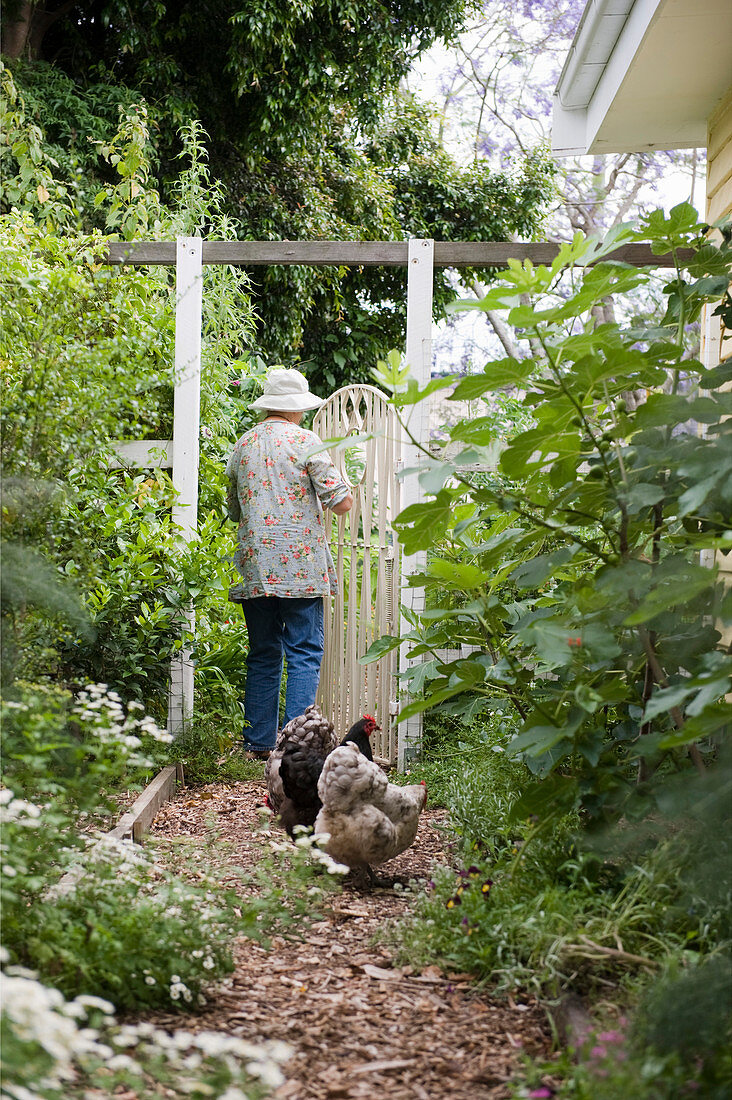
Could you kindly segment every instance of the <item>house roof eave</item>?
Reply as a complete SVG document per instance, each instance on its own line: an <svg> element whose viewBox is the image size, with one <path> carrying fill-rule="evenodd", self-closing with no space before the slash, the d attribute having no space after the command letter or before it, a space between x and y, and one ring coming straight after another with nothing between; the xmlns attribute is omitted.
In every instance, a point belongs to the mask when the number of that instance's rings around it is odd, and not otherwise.
<svg viewBox="0 0 732 1100"><path fill-rule="evenodd" d="M589 0L555 91L552 145L556 155L623 152L705 146L708 117L732 86L732 4L727 0Z"/></svg>

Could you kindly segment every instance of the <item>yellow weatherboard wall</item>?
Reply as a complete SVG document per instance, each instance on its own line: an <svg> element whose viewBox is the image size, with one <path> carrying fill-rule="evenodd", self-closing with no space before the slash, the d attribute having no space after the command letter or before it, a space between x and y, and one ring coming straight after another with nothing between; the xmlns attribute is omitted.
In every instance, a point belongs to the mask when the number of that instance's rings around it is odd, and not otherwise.
<svg viewBox="0 0 732 1100"><path fill-rule="evenodd" d="M708 119L707 160L707 202L706 217L710 225L724 218L732 218L732 87ZM711 367L732 355L732 333L722 329L721 318L708 316L705 324L704 359L706 365ZM732 554L717 553L717 563L720 571L732 588ZM732 645L732 628L727 628L722 637L722 645Z"/></svg>

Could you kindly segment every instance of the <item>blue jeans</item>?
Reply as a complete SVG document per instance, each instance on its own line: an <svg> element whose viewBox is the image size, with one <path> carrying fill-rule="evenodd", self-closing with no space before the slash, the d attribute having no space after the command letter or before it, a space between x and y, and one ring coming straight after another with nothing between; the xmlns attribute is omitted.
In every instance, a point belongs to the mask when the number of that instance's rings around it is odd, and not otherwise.
<svg viewBox="0 0 732 1100"><path fill-rule="evenodd" d="M278 728L280 687L284 656L287 660L287 678L284 723L303 713L307 706L315 702L324 648L323 597L290 598L266 596L244 600L242 605L248 632L249 648L246 679L244 740L247 748L261 750L274 748Z"/></svg>

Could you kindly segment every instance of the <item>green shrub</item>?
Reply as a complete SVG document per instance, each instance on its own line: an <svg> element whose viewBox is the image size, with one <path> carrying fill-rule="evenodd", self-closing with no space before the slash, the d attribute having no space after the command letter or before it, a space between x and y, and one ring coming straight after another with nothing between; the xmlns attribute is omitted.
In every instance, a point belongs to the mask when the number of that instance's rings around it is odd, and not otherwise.
<svg viewBox="0 0 732 1100"><path fill-rule="evenodd" d="M143 704L134 700L125 705L118 694L103 684L90 684L73 696L67 691L53 686L18 682L11 697L1 702L3 734L3 782L16 796L40 800L51 797L58 808L68 813L101 808L121 784L137 782L165 759L165 747L170 741L170 736L145 714Z"/></svg>
<svg viewBox="0 0 732 1100"><path fill-rule="evenodd" d="M28 687L22 699L5 701L4 714L8 742L6 787L0 789L3 940L13 962L32 968L67 997L81 992L108 998L119 1008L163 1006L193 1009L203 1000L207 986L232 968L231 945L237 932L261 939L274 931L295 930L305 914L311 915L338 885L341 869L306 836L295 845L264 835L269 843L250 878L256 889L248 900L218 884L224 872L230 880L235 856L210 834L197 845L141 847L93 832L91 825L100 818L101 794L153 763L143 751L148 744L169 740L139 708L124 708L115 693L93 684L73 700L57 690ZM263 808L265 828L271 814ZM32 790L40 802L29 801Z"/></svg>
<svg viewBox="0 0 732 1100"><path fill-rule="evenodd" d="M188 1009L204 1002L204 987L233 969L231 946L234 935L236 896L212 889L197 888L169 874L142 849L102 837L95 841L83 863L84 874L67 893L52 889L33 906L33 923L20 941L4 940L18 961L33 968L66 996L89 992L109 999L120 1009L160 1006Z"/></svg>
<svg viewBox="0 0 732 1100"><path fill-rule="evenodd" d="M201 541L182 551L169 516L174 497L169 479L161 473L110 471L107 462L113 440L167 438L172 435L175 279L174 269L114 267L102 262L109 241L98 229L112 230L129 239L152 231L160 237L200 233L229 240L236 229L223 211L221 188L209 175L202 128L194 121L181 128L182 167L170 184L171 203L164 208L150 181L154 151L146 106L104 86L93 86L81 101L65 77L48 70L40 81L21 64L30 99L27 109L8 69L2 69L6 124L0 154L6 170L1 190L0 253L6 306L0 348L5 364L0 453L4 486L3 539L10 544L3 558L3 679L49 677L74 686L91 679L109 683L126 698L139 697L160 719L165 711L169 658L180 645L179 611L192 602L212 608L229 584L223 577L231 551L229 531L221 533L224 491L223 461L237 432L242 409L237 387L251 369L246 352L254 328L246 274L218 264L205 269L201 396ZM59 160L56 141L67 142L75 132L74 152ZM78 227L89 223L91 201L98 230L84 234Z"/></svg>
<svg viewBox="0 0 732 1100"><path fill-rule="evenodd" d="M200 639L194 649L197 707L206 718L223 718L236 727L234 736L239 739L244 719L243 703L246 680L246 659L248 652L248 636L245 622L238 606L228 603L222 607L209 605L201 614L197 625Z"/></svg>
<svg viewBox="0 0 732 1100"><path fill-rule="evenodd" d="M110 813L115 810L114 795L120 787L138 785L163 758L163 748L170 739L134 701L125 707L117 694L103 685L90 685L73 699L67 691L42 685L17 684L14 697L2 701L4 785L0 790L0 816L3 826L1 848L3 872L0 886L3 911L3 942L19 955L27 949L29 912L42 911L45 894L77 858L89 837L88 828L93 824L108 828Z"/></svg>
<svg viewBox="0 0 732 1100"><path fill-rule="evenodd" d="M715 772L694 780L684 776L681 793L666 787L668 815L640 828L631 824L597 836L581 832L582 819L575 811L555 820L550 831L537 816L516 817L515 806L523 766L498 754L496 770L471 757L454 778L449 796L452 866L435 868L427 891L417 895L413 913L398 925L396 935L402 956L415 966L435 962L472 973L500 990L528 989L550 996L566 988L593 990L603 982L619 982L629 975L655 972L666 958L692 961L721 950L732 940L729 914L730 850L723 823L728 804L729 770L723 759Z"/></svg>
<svg viewBox="0 0 732 1100"><path fill-rule="evenodd" d="M396 927L401 954L413 965L440 964L458 971L469 971L499 991L525 991L552 996L567 987L589 991L597 988L599 983L655 965L655 960L681 948L697 921L681 921L674 927L665 927L664 915L669 904L679 895L666 880L667 867L646 863L627 872L622 883L600 881L593 862L571 857L569 838L528 844L526 854L518 859L521 843L496 862L474 852L472 861L464 860L458 872L445 868L436 869L426 892L417 898L413 915Z"/></svg>
<svg viewBox="0 0 732 1100"><path fill-rule="evenodd" d="M713 763L716 744L730 735L730 709L724 700L732 682L732 659L720 644L721 633L732 620L732 601L722 575L699 564L700 550L731 551L732 497L727 472L732 454L730 360L706 371L687 346L687 331L706 305L730 325L729 277L732 255L728 235L713 245L691 205L646 215L638 232L622 229L601 242L574 236L549 267L513 260L484 299L464 307L506 311L506 320L530 339L531 355L490 362L476 375L432 379L421 392L395 354L376 373L400 411L446 385L454 386L450 399L492 402L495 393L509 387L523 395L522 404L531 417L501 450L498 476L477 478L464 467L494 461L498 430L493 416L460 418L450 432L451 450L435 456L419 442L425 499L404 509L394 522L406 554L425 553L425 566L411 583L426 587L426 611L411 618L405 637L378 640L366 660L406 642L414 659L404 684L413 697L400 711L399 721L446 702L469 716L481 701L511 705L521 723L506 750L524 761L535 777L517 799L517 813L539 815L547 827L577 806L597 820L639 819L661 807L668 777ZM648 281L648 272L606 259L623 238L649 241L654 253L671 252L676 263L666 288L667 310L658 327L639 329L621 322L595 323L604 302ZM562 278L581 271L569 296ZM676 260L686 247L693 255L685 265ZM443 651L469 649L446 661Z"/></svg>

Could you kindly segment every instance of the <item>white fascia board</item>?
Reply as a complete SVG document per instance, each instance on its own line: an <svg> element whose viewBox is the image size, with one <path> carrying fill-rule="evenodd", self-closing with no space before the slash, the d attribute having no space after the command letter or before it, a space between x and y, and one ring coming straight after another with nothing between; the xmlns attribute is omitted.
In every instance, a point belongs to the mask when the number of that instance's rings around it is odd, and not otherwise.
<svg viewBox="0 0 732 1100"><path fill-rule="evenodd" d="M588 0L557 83L555 97L563 109L573 110L587 107L597 83L597 79L592 83L592 76L599 77L613 50L635 0Z"/></svg>
<svg viewBox="0 0 732 1100"><path fill-rule="evenodd" d="M587 151L587 112L586 108L567 109L563 108L555 92L554 99L551 144L552 153L559 157L584 155Z"/></svg>

